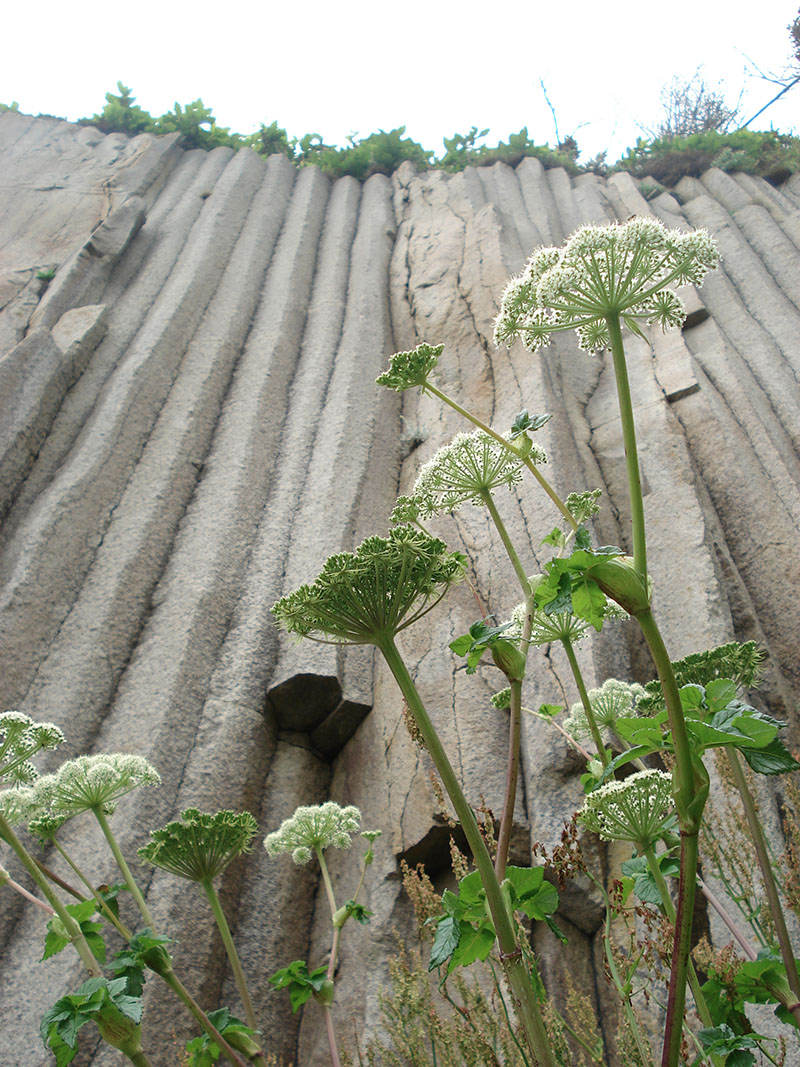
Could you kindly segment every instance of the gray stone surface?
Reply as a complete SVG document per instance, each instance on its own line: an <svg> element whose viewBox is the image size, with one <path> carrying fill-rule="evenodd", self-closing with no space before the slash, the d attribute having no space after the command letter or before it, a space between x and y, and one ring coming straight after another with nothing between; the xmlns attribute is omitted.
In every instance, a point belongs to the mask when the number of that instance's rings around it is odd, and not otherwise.
<svg viewBox="0 0 800 1067"><path fill-rule="evenodd" d="M398 876L400 857L446 871L448 833L430 779L430 764L406 733L395 683L372 650L292 643L276 632L269 610L276 597L314 576L324 558L384 529L396 494L410 489L420 465L464 424L430 397L379 390L373 383L391 351L445 341L440 385L491 425L506 429L522 407L555 415L538 436L553 458L546 471L561 493L602 486L606 504L596 526L603 542L626 543L625 465L611 370L604 358L585 356L565 334L541 356L495 350L491 337L500 291L537 243L558 243L578 225L652 212L672 226L708 226L722 247L723 268L686 296L690 314L683 332L629 341L657 612L674 657L733 638L759 640L770 653L762 698L766 710L790 720L794 743L800 743L796 534L799 519L800 178L777 190L760 179L712 171L648 202L631 176L572 178L533 159L455 174L417 174L410 164L361 184L244 151L182 152L173 138L107 136L57 121L0 114L0 626L0 703L63 725L68 756L83 751L140 751L162 771L164 785L126 798L115 817L121 844L133 854L153 827L188 806L250 808L268 833L299 805L332 799L361 806L365 825L384 829L363 897L376 916L369 931L347 927L336 999L345 1039L374 1032L393 927L407 936L411 921ZM327 905L313 869L266 857L258 838L255 854L229 873L222 886L269 1048L300 1067L327 1062L321 1020L312 1009L294 1016L266 977L293 959L324 960L329 944ZM471 681L442 649L479 614L464 586L402 639L403 651L472 802L501 809L506 717L488 702L502 677L488 665ZM38 966L42 919L7 893L0 897L0 1013L11 1025L3 1039L4 1064L37 1067L50 1062L37 1037L39 1016L80 972L68 954ZM580 802L574 757L546 723L527 717L512 855L525 864L533 841L557 844L563 820ZM238 1000L213 931L190 886L139 868L159 922L177 938L182 973L207 1008ZM565 965L600 1003L613 1048L612 1012L602 983L598 893L581 882L564 896L561 916L572 937L567 962L540 936L544 973L559 990ZM464 552L485 611L505 616L520 596L481 510L468 507L431 525ZM620 623L577 649L590 686L609 675L646 680L653 672L631 626ZM540 540L557 521L548 499L525 484L497 504L531 574L548 558ZM576 698L565 658L546 648L530 668L524 701L572 703ZM171 1035L168 1047L147 1050L155 1067L171 1067L192 1027L151 984L148 1011ZM356 882L359 848L332 858L333 886L345 900ZM68 837L77 857L90 866L99 847L96 833L76 822ZM87 1040L80 1064L114 1065L121 1059Z"/></svg>

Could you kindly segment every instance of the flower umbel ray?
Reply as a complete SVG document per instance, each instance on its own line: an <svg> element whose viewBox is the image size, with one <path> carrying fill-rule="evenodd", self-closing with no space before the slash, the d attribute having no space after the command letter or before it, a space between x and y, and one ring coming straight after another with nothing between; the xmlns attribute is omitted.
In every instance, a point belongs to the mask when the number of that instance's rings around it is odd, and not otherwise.
<svg viewBox="0 0 800 1067"><path fill-rule="evenodd" d="M635 333L641 333L638 322L658 323L664 329L682 325L686 311L672 288L690 284L699 285L707 272L715 267L719 259L717 248L705 230L684 233L668 229L653 217L636 217L623 224L582 227L573 234L562 248L541 248L534 252L522 273L507 284L495 326L495 344L510 344L519 337L532 352L548 345L554 332L576 328L580 347L590 352L611 346L606 320L614 316Z"/></svg>
<svg viewBox="0 0 800 1067"><path fill-rule="evenodd" d="M323 642L351 644L380 644L411 624L434 607L452 584L461 580L466 562L461 554L448 552L445 543L414 527L402 525L391 530L388 538L372 537L367 539L352 553L340 553L329 558L315 581L296 590L278 601L272 609L281 626L289 632Z"/></svg>

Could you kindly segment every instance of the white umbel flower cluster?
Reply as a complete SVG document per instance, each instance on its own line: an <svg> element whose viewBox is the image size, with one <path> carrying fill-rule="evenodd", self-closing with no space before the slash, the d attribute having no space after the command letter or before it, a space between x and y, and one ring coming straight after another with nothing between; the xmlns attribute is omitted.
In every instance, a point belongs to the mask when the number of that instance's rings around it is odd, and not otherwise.
<svg viewBox="0 0 800 1067"><path fill-rule="evenodd" d="M21 785L27 784L35 780L38 774L29 758L42 749L54 749L64 741L64 735L58 727L51 723L37 723L28 716L16 710L10 710L0 714L0 781Z"/></svg>
<svg viewBox="0 0 800 1067"><path fill-rule="evenodd" d="M34 798L40 811L64 820L85 811L98 810L107 815L112 814L119 799L139 786L159 785L162 779L149 762L141 756L117 753L80 756L63 764L56 773L42 777L33 788Z"/></svg>
<svg viewBox="0 0 800 1067"><path fill-rule="evenodd" d="M673 808L672 779L670 775L658 770L644 770L621 781L611 781L589 793L577 818L588 828L604 839L635 842L640 847L647 847L660 837Z"/></svg>
<svg viewBox="0 0 800 1067"><path fill-rule="evenodd" d="M645 688L637 683L627 683L610 677L601 687L588 690L589 701L597 724L600 729L613 729L618 718L636 716L636 705L639 699L645 695ZM576 702L571 707L569 716L563 723L565 730L576 740L591 737L591 731L582 702Z"/></svg>
<svg viewBox="0 0 800 1067"><path fill-rule="evenodd" d="M715 243L704 229L686 233L668 229L654 217L636 217L623 224L582 227L571 236L562 248L541 248L535 251L521 274L511 279L502 297L501 308L495 324L494 343L511 345L518 337L533 352L549 345L554 332L576 329L580 348L591 352L610 347L609 318L616 318L634 332L641 333L638 322L657 323L664 329L682 326L686 310L673 288L689 284L700 285L706 273L717 265L719 256Z"/></svg>
<svg viewBox="0 0 800 1067"><path fill-rule="evenodd" d="M519 456L505 448L482 430L471 433L459 433L446 445L437 451L431 459L421 467L411 496L423 518L454 510L468 502L478 506L485 504L485 494L501 487L512 488L521 481L523 461ZM546 453L534 446L529 456L534 463L546 463Z"/></svg>
<svg viewBox="0 0 800 1067"><path fill-rule="evenodd" d="M356 806L341 807L335 801L316 806L302 806L297 808L293 815L282 823L279 829L266 837L264 847L269 855L274 856L290 852L295 863L302 866L308 863L317 850L323 850L331 846L343 849L350 848L352 835L358 832L362 815Z"/></svg>

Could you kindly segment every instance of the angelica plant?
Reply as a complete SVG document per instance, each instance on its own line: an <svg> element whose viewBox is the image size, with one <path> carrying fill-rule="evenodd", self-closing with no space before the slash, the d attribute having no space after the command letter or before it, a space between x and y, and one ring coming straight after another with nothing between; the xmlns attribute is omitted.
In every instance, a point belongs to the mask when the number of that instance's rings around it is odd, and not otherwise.
<svg viewBox="0 0 800 1067"><path fill-rule="evenodd" d="M361 875L353 896L341 908L337 905L324 853L326 848L350 849L353 835L359 831L361 812L354 806L341 807L333 801L317 806L301 806L264 840L264 846L270 857L290 853L296 865L306 865L315 855L319 864L330 910L333 935L328 965L309 972L307 962L298 960L275 973L269 981L277 988L287 988L295 1011L313 995L322 1008L333 1067L340 1067L341 1062L334 1028L331 1008L334 1000L334 980L342 929L352 916L360 923L368 923L371 914L358 900L367 870L374 858L373 844L382 832L378 830L360 832L369 845L362 859Z"/></svg>

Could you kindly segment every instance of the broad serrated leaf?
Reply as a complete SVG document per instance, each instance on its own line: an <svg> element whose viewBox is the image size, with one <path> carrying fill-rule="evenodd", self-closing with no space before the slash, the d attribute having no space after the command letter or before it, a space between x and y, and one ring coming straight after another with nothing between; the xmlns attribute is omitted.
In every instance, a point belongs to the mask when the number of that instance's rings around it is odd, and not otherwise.
<svg viewBox="0 0 800 1067"><path fill-rule="evenodd" d="M705 690L702 686L693 684L688 684L681 687L679 693L682 707L685 712L694 711L698 711L704 707Z"/></svg>
<svg viewBox="0 0 800 1067"><path fill-rule="evenodd" d="M766 775L776 775L791 772L800 769L800 765L780 739L776 737L770 744L760 749L742 749L742 754L749 765L755 772Z"/></svg>
<svg viewBox="0 0 800 1067"><path fill-rule="evenodd" d="M430 957L428 970L432 970L441 966L449 960L457 948L461 934L461 921L452 916L447 916L438 923Z"/></svg>
<svg viewBox="0 0 800 1067"><path fill-rule="evenodd" d="M495 942L495 933L490 923L487 920L476 927L469 923L464 922L460 924L460 934L457 948L454 951L448 967L448 975L457 967L466 967L478 960L484 961L488 956Z"/></svg>
<svg viewBox="0 0 800 1067"><path fill-rule="evenodd" d="M736 697L736 685L732 680L724 678L711 680L706 686L705 692L706 703L710 711L714 713L728 706Z"/></svg>
<svg viewBox="0 0 800 1067"><path fill-rule="evenodd" d="M605 617L606 599L605 595L595 581L582 575L574 582L571 595L573 611L577 616L586 620L599 632L602 628Z"/></svg>
<svg viewBox="0 0 800 1067"><path fill-rule="evenodd" d="M45 938L43 954L40 960L40 962L50 958L60 952L70 943L68 938L62 936L49 929Z"/></svg>

